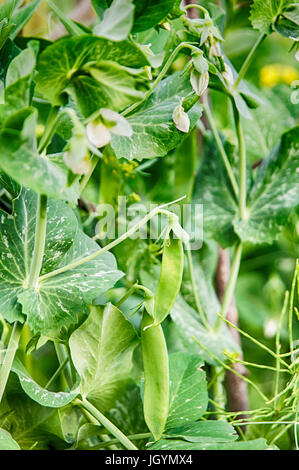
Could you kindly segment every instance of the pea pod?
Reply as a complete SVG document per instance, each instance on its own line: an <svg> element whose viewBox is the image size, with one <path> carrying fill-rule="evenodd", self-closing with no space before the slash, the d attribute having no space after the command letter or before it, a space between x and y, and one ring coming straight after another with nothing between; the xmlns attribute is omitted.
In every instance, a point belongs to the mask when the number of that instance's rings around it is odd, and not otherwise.
<svg viewBox="0 0 299 470"><path fill-rule="evenodd" d="M171 235L167 243L165 243L163 251L161 272L157 291L155 296L154 315L154 324L160 324L167 316L170 312L174 304L180 289L183 274L184 256L182 241L181 239L176 239Z"/></svg>
<svg viewBox="0 0 299 470"><path fill-rule="evenodd" d="M168 355L166 343L161 325L152 326L152 317L144 311L141 326L141 333L142 351L145 383L144 396L144 416L147 425L156 440L159 440L164 430L168 414L169 400L169 374Z"/></svg>

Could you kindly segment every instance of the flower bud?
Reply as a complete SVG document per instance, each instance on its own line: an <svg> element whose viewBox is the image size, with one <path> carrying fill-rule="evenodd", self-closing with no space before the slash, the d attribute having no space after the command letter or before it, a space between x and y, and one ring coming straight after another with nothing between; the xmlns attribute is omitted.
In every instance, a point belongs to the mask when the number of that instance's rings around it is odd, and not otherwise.
<svg viewBox="0 0 299 470"><path fill-rule="evenodd" d="M193 89L195 93L199 96L200 96L204 93L208 86L209 80L209 73L207 72L201 74L196 70L192 70L190 80Z"/></svg>
<svg viewBox="0 0 299 470"><path fill-rule="evenodd" d="M183 107L180 102L180 104L174 109L173 114L173 120L175 124L176 128L182 132L187 133L189 132L190 124L189 115L185 112Z"/></svg>
<svg viewBox="0 0 299 470"><path fill-rule="evenodd" d="M232 86L234 85L234 79L232 70L226 63L225 65L225 70L222 74L222 75L228 84Z"/></svg>

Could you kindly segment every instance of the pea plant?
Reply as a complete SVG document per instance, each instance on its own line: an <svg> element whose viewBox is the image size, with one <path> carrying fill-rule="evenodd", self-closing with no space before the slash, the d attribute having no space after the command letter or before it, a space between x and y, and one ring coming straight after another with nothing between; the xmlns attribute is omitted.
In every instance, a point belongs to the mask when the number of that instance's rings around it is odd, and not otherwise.
<svg viewBox="0 0 299 470"><path fill-rule="evenodd" d="M256 80L267 52L281 44L288 46L284 61L298 60L299 5L288 0L221 1L141 0L91 0L92 21L73 21L59 2L7 0L0 8L0 339L0 449L157 450L224 450L298 449L299 372L298 357L298 264L299 139L297 100L289 98L296 85L265 89ZM65 29L58 39L28 33L32 16L41 8ZM260 280L261 263L253 280L246 277L249 262L267 255L273 269L270 281ZM274 316L267 320L268 338L259 329L264 310L263 297L268 290ZM274 264L283 251L288 253L284 263L284 287L277 287L279 266ZM236 46L244 48L241 61L232 53ZM185 208L190 209L185 223Z"/></svg>

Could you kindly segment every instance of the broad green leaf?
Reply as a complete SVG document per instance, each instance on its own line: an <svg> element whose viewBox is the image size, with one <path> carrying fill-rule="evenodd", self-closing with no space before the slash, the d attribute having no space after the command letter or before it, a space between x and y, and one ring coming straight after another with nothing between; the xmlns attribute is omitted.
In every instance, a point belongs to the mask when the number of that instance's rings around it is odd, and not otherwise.
<svg viewBox="0 0 299 470"><path fill-rule="evenodd" d="M206 379L205 372L199 368L203 363L201 357L184 352L179 352L169 355L170 381L170 389L169 412L165 430L181 426L184 424L198 420L205 412L208 404L208 395L206 385Z"/></svg>
<svg viewBox="0 0 299 470"><path fill-rule="evenodd" d="M134 2L136 6L135 13L135 17L133 29L134 33L146 30L153 27L164 20L174 7L175 1L173 0L135 0Z"/></svg>
<svg viewBox="0 0 299 470"><path fill-rule="evenodd" d="M235 218L234 225L235 229L242 240L257 243L270 243L276 238L283 228L290 214L291 210L299 204L299 126L285 133L282 137L279 145L277 145L259 168L256 179L248 195L248 220L244 221Z"/></svg>
<svg viewBox="0 0 299 470"><path fill-rule="evenodd" d="M36 79L37 86L36 90L40 93L54 105L60 105L65 103L67 93L73 96L84 115L90 115L101 107L115 108L108 89L89 72L89 68L101 70L100 62L107 61L114 67L113 82L115 87L116 81L115 69L118 65L123 66L130 73L128 68L137 69L148 64L146 57L136 46L127 41L113 42L106 39L87 35L70 38L62 39L47 47L40 57ZM107 75L109 71L102 74L102 80L108 79ZM134 69L130 77L134 77ZM127 86L131 88L131 81ZM119 102L122 97L118 97Z"/></svg>
<svg viewBox="0 0 299 470"><path fill-rule="evenodd" d="M262 104L258 108L251 111L253 118L251 121L247 120L242 122L244 132L246 147L247 157L250 163L254 163L262 158L267 157L273 147L278 144L282 133L285 132L296 124L295 120L296 116L296 105L292 104L289 94L290 92L289 87L281 85L271 89L263 90L263 94L255 88L254 92L262 100Z"/></svg>
<svg viewBox="0 0 299 470"><path fill-rule="evenodd" d="M78 388L72 391L68 392L52 392L47 390L43 388L34 381L30 376L18 358L15 358L14 362L11 370L16 373L19 379L21 386L24 391L30 398L38 403L43 406L51 408L60 408L65 406L69 404L77 396L79 392Z"/></svg>
<svg viewBox="0 0 299 470"><path fill-rule="evenodd" d="M240 348L235 342L232 337L226 326L223 323L219 331L220 332L209 331L201 325L199 315L183 298L179 296L171 312L171 317L178 328L177 334L187 346L189 343L194 352L194 345L197 346L197 352L206 362L213 365L218 364L207 352L195 343L195 339L200 343L217 358L224 361L225 357L222 351L240 352Z"/></svg>
<svg viewBox="0 0 299 470"><path fill-rule="evenodd" d="M6 76L5 101L6 106L9 107L9 112L13 109L17 110L30 105L31 93L31 87L33 75L36 63L36 52L34 48L34 44L33 42L12 60L8 68Z"/></svg>
<svg viewBox="0 0 299 470"><path fill-rule="evenodd" d="M35 191L40 194L45 194L53 198L65 200L76 203L78 196L72 187L67 189L67 173L63 171L56 165L51 162L47 156L42 157L38 155L35 136L35 132L37 116L36 110L32 108L25 108L9 117L3 124L0 134L0 168L18 183Z"/></svg>
<svg viewBox="0 0 299 470"><path fill-rule="evenodd" d="M36 63L35 56L35 52L32 46L29 43L29 47L25 49L18 55L12 60L8 68L6 78L6 86L8 86L20 79L28 75L31 75Z"/></svg>
<svg viewBox="0 0 299 470"><path fill-rule="evenodd" d="M169 13L173 10L178 14L180 1L176 0L133 0L133 4L135 5L134 22L132 32L135 33L147 30L155 26L166 18ZM108 8L112 10L113 0L92 0L92 3L98 15L102 20Z"/></svg>
<svg viewBox="0 0 299 470"><path fill-rule="evenodd" d="M127 38L132 28L134 16L134 9L133 0L114 0L109 8L104 12L102 22L94 27L94 35L101 37L114 41L121 41Z"/></svg>
<svg viewBox="0 0 299 470"><path fill-rule="evenodd" d="M232 222L238 211L238 204L233 194L224 165L219 155L215 145L211 140L205 139L204 144L205 151L195 184L194 202L198 204L203 204L203 226L205 237L213 238L224 247L232 245L237 239L233 229Z"/></svg>
<svg viewBox="0 0 299 470"><path fill-rule="evenodd" d="M163 156L178 145L184 138L187 134L182 132L177 129L173 121L173 111L180 102L181 99L188 98L184 103L184 108L188 113L190 120L190 132L200 117L202 110L198 104L194 106L194 94L191 87L189 75L178 72L161 81L147 101L143 104L127 118L133 130L132 137L113 136L111 143L112 147L118 158L136 159L141 160L145 158L152 158L158 156Z"/></svg>
<svg viewBox="0 0 299 470"><path fill-rule="evenodd" d="M262 438L250 441L224 442L211 441L210 442L208 438L206 441L198 442L189 442L185 440L169 439L162 439L149 447L149 450L159 450L157 449L166 450L233 450L237 451L244 450L265 450L269 449L266 440Z"/></svg>
<svg viewBox="0 0 299 470"><path fill-rule="evenodd" d="M127 435L149 432L143 416L143 405L140 392L140 388L132 380L123 393L119 395L115 404L108 412L107 416L121 431Z"/></svg>
<svg viewBox="0 0 299 470"><path fill-rule="evenodd" d="M6 401L1 403L0 410L0 419L3 424L2 427L12 435L22 450L38 450L65 449L67 446L62 432L58 409L50 408L42 406L27 396L22 389L16 375L12 374L6 394Z"/></svg>
<svg viewBox="0 0 299 470"><path fill-rule="evenodd" d="M252 24L254 28L259 30L263 33L268 34L272 32L273 25L280 14L284 12L284 11L291 2L291 0L254 0L251 8L251 12L250 19Z"/></svg>
<svg viewBox="0 0 299 470"><path fill-rule="evenodd" d="M110 288L122 275L116 268L115 261L113 255L107 253L95 260L51 278L40 282L36 290L26 285L29 274L35 234L37 197L35 193L24 189L19 198L15 201L13 217L1 211L1 233L0 282L2 295L0 300L1 312L8 321L23 320L20 304L21 303L29 325L35 333L42 333L49 336L55 336L63 326L67 326L76 322L78 313L84 313L87 304L105 290ZM48 200L46 245L41 274L46 274L54 269L68 264L72 261L85 256L97 250L99 246L80 231L77 225L76 217L64 202Z"/></svg>
<svg viewBox="0 0 299 470"><path fill-rule="evenodd" d="M18 444L12 437L10 433L3 429L0 429L0 450L20 450L20 446Z"/></svg>
<svg viewBox="0 0 299 470"><path fill-rule="evenodd" d="M224 421L198 421L188 425L181 425L180 427L168 430L166 434L167 434L169 438L179 438L189 442L210 443L218 443L235 441L238 437L238 435L234 429L232 425Z"/></svg>
<svg viewBox="0 0 299 470"><path fill-rule="evenodd" d="M275 30L284 36L294 40L299 40L299 7L298 3L292 3L289 7L283 14L279 16L274 26Z"/></svg>
<svg viewBox="0 0 299 470"><path fill-rule="evenodd" d="M101 87L101 95L98 99L98 106L101 107L109 106L109 108L118 110L128 106L131 103L135 101L140 101L143 97L148 79L145 70L141 69L130 69L120 65L112 61L101 61L96 64L86 67L92 78L96 80L97 84ZM82 109L86 109L86 114L88 111L87 105L81 102L83 96L79 94L77 99ZM83 79L84 85L92 84L91 80ZM82 89L82 81L81 81L78 89L83 93L87 92ZM78 83L75 79L74 84L76 91Z"/></svg>
<svg viewBox="0 0 299 470"><path fill-rule="evenodd" d="M66 327L77 322L77 315L87 311L87 305L91 304L94 299L111 288L124 275L117 268L114 256L107 252L93 260L45 280L40 281L38 289L27 289L18 296L18 300L22 305L22 312L27 315L27 321L33 332L40 332L51 337L56 336L62 327ZM98 250L100 246L78 229L74 242L61 261L57 268L63 267L73 262L86 257Z"/></svg>
<svg viewBox="0 0 299 470"><path fill-rule="evenodd" d="M204 231L225 247L233 244L236 239L236 233L243 242L262 243L270 243L277 238L291 211L298 205L299 197L299 180L298 167L299 149L298 145L299 137L299 127L295 127L283 135L280 142L272 151L259 168L254 182L248 190L247 199L247 220L240 220L238 213L238 207L229 185L222 162L218 154L212 154L205 156L198 175L198 183L194 198L195 202L204 204Z"/></svg>
<svg viewBox="0 0 299 470"><path fill-rule="evenodd" d="M0 173L0 185L3 187L15 198L19 195L20 191L20 185L17 183L6 174L4 173Z"/></svg>
<svg viewBox="0 0 299 470"><path fill-rule="evenodd" d="M128 382L131 376L132 360L132 356L137 340L135 331L131 324L125 317L122 312L111 304L107 304L103 311L98 307L91 307L91 313L87 319L70 337L70 346L72 358L75 366L81 378L81 394L97 406L101 411L105 412L114 406L119 396L123 393Z"/></svg>
<svg viewBox="0 0 299 470"><path fill-rule="evenodd" d="M1 68L0 71L0 80L5 81L6 73L7 75L7 70L10 64L14 57L15 57L21 52L19 48L20 47L17 47L15 43L8 39L3 47L1 48L0 53Z"/></svg>
<svg viewBox="0 0 299 470"><path fill-rule="evenodd" d="M10 322L17 320L22 321L21 309L17 301L17 296L23 291L23 287L29 274L34 243L36 217L37 197L34 192L27 190L23 190L19 197L14 201L14 211L12 216L2 211L0 217L1 221L0 258L0 283L2 295L0 301L2 315ZM77 229L77 222L75 216L65 203L58 201L54 201L48 200L48 217L46 242L43 272L47 269L52 270L60 263L65 253L72 245Z"/></svg>

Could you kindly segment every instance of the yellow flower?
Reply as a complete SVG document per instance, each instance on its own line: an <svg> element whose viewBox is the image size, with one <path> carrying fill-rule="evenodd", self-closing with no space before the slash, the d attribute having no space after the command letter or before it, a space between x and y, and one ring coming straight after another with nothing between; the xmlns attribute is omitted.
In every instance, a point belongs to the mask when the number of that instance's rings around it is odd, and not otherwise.
<svg viewBox="0 0 299 470"><path fill-rule="evenodd" d="M295 80L299 78L299 73L295 68L281 64L271 64L263 67L260 72L260 81L261 85L270 88L274 86L279 83L285 83L289 85Z"/></svg>

